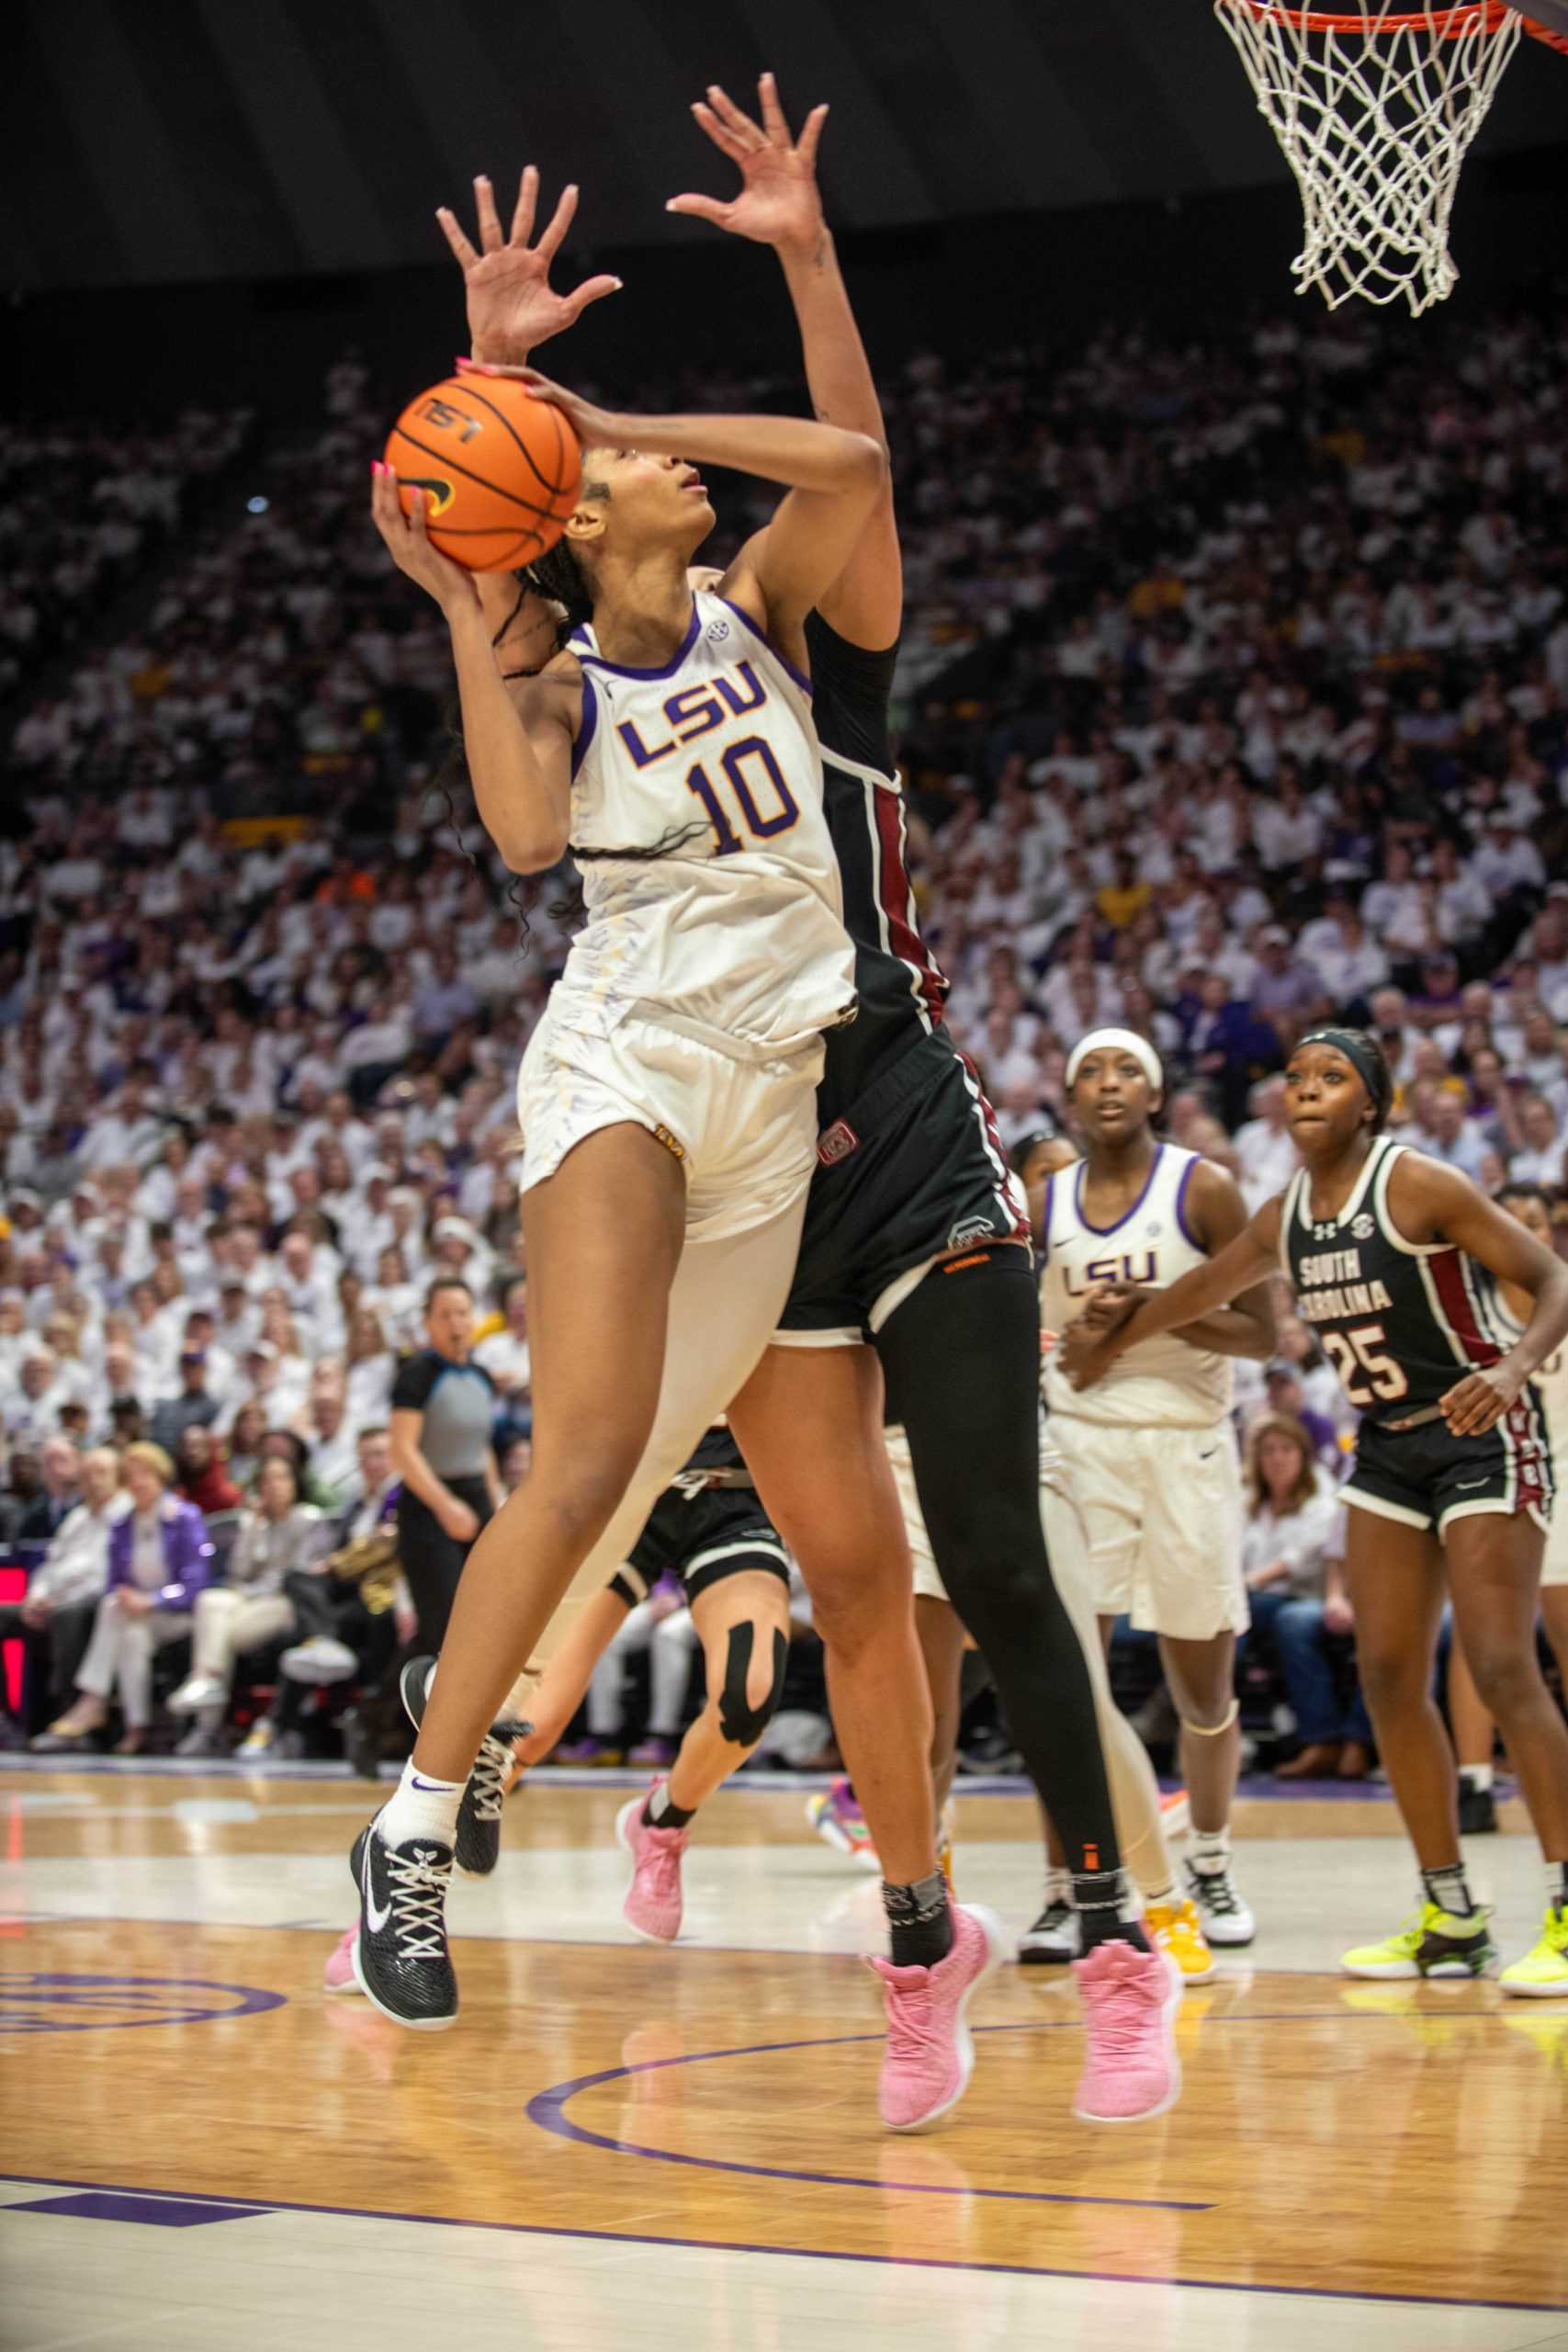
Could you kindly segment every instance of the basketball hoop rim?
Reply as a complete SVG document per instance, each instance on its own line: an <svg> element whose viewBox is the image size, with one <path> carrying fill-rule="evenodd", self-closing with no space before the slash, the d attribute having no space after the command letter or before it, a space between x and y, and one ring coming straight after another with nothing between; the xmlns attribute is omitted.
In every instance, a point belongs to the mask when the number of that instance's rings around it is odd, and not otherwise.
<svg viewBox="0 0 1568 2352"><path fill-rule="evenodd" d="M1439 40L1461 40L1476 33L1494 34L1501 31L1511 16L1522 17L1525 30L1533 38L1568 55L1568 38L1535 21L1527 8L1509 6L1507 0L1450 0L1452 4L1390 13L1373 5L1356 11L1327 12L1290 5L1288 0L1222 0L1224 6L1264 21L1274 20L1308 32L1394 33L1408 30L1424 31Z"/></svg>

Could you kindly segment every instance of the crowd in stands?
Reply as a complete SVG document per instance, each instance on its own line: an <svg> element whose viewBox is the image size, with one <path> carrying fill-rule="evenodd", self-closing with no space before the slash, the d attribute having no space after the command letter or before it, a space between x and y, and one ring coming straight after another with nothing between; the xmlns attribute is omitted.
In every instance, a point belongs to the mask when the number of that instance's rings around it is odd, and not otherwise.
<svg viewBox="0 0 1568 2352"><path fill-rule="evenodd" d="M1568 1200L1568 329L1546 308L1461 325L1294 311L1175 345L1118 328L1075 350L918 358L886 386L910 601L898 683L911 866L925 927L952 983L951 1025L983 1070L1008 1137L1066 1121L1065 1054L1087 1027L1112 1019L1151 1038L1167 1062L1168 1130L1230 1166L1257 1203L1292 1170L1280 1073L1293 1037L1326 1013L1375 1028L1395 1069L1397 1133L1495 1189L1507 1177ZM320 432L254 439L254 492L178 539L182 500L256 431L247 417L197 419L114 450L100 431L14 429L0 441L0 472L20 485L0 526L29 551L0 592L0 696L10 689L10 827L0 842L0 1402L7 1458L0 1539L55 1544L42 1593L75 1594L105 1455L150 1439L172 1462L171 1490L212 1520L241 1510L351 1515L363 1500L362 1442L379 1428L434 1273L460 1273L476 1296L503 1461L528 1431L526 1292L516 1227L514 1072L568 935L556 881L533 890L525 930L447 755L448 658L439 614L390 569L365 514L364 465L387 410L352 359L333 369ZM1341 1461L1347 1411L1304 1328L1286 1317L1280 1360L1247 1390L1245 1412L1301 1431L1326 1478ZM93 601L150 558L146 592L118 635L93 635ZM52 541L36 507L43 469L68 455L76 491ZM30 700L20 688L67 639L79 650ZM223 1681L232 1659L213 1634L198 1679ZM1259 1610L1286 1633L1294 1572ZM1306 1745L1361 1736L1343 1708ZM293 1456L293 1500L265 1465Z"/></svg>

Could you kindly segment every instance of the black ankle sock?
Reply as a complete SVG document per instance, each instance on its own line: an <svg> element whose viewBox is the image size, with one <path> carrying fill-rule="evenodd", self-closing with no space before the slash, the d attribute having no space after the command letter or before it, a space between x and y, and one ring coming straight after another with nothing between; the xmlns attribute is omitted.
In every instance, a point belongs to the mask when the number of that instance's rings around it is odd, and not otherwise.
<svg viewBox="0 0 1568 2352"><path fill-rule="evenodd" d="M884 1905L889 1928L891 1958L896 1966L933 1965L944 1959L953 1944L953 1925L945 1879L940 1870L912 1884L899 1885L884 1881L882 1890Z"/></svg>
<svg viewBox="0 0 1568 2352"><path fill-rule="evenodd" d="M641 1817L644 1826L662 1829L677 1829L686 1826L694 1816L694 1810L681 1809L669 1800L667 1783L662 1782L651 1793L644 1807Z"/></svg>
<svg viewBox="0 0 1568 2352"><path fill-rule="evenodd" d="M1436 1870L1423 1870L1421 1876L1427 1899L1452 1916L1467 1917L1472 1915L1476 1907L1468 1886L1464 1865L1461 1861Z"/></svg>
<svg viewBox="0 0 1568 2352"><path fill-rule="evenodd" d="M1123 1886L1122 1871L1112 1871L1073 1874L1073 1902L1079 1919L1082 1951L1086 1954L1100 1943L1112 1940L1124 1940L1143 1951L1152 1948L1138 1918L1122 1917Z"/></svg>

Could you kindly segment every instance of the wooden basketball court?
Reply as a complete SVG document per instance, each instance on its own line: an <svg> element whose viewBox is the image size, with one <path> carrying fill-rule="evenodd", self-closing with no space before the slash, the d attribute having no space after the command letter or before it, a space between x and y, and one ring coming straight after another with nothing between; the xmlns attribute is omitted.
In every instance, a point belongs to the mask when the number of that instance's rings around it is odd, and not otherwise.
<svg viewBox="0 0 1568 2352"><path fill-rule="evenodd" d="M993 2344L1438 2347L1568 2347L1568 2003L1505 2003L1491 1985L1352 1984L1331 1972L1340 1944L1388 1928L1408 1903L1410 1864L1385 1800L1264 1801L1243 1807L1238 1873L1262 1923L1257 1945L1185 2002L1180 2030L1186 2088L1177 2110L1149 2126L1094 2131L1070 2117L1080 2041L1073 1989L1056 1972L1008 1968L976 2006L979 2058L970 2096L932 2136L890 2138L875 2120L878 1988L853 1955L877 1934L875 1883L810 1836L799 1788L739 1787L708 1808L687 1866L690 1937L671 1951L642 1946L619 1923L625 1862L610 1838L625 1783L534 1784L510 1806L501 1871L452 1898L464 2014L448 2034L414 2036L320 1986L322 1963L354 1907L345 1855L369 1792L342 1778L62 1769L1 1773L0 2026L6 2046L2 2340L16 2352L62 2346L455 2345L459 2321L528 2345L724 2346ZM1004 1793L961 1799L957 1883L1022 1925L1040 1874L1031 1803ZM1532 1839L1506 1835L1472 1849L1510 1954L1533 1938L1539 1871Z"/></svg>

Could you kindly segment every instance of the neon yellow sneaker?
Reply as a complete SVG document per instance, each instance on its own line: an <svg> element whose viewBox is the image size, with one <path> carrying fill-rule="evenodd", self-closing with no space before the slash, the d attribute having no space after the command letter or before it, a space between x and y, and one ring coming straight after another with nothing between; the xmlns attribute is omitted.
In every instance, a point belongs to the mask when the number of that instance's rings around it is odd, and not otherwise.
<svg viewBox="0 0 1568 2352"><path fill-rule="evenodd" d="M1432 1901L1425 1901L1398 1931L1381 1942L1355 1948L1341 1956L1342 1972L1358 1978L1443 1979L1476 1977L1496 1973L1498 1957L1489 1931L1490 1905L1480 1905L1466 1918L1449 1913Z"/></svg>
<svg viewBox="0 0 1568 2352"><path fill-rule="evenodd" d="M1568 1998L1568 1905L1547 1910L1541 1937L1529 1953L1501 1973L1501 1989L1506 1994L1533 1998Z"/></svg>
<svg viewBox="0 0 1568 2352"><path fill-rule="evenodd" d="M1153 1940L1176 1962L1185 1987L1206 1984L1215 1975L1215 1964L1194 1904L1190 1900L1175 1900L1163 1904L1151 1904L1146 1910L1146 1925Z"/></svg>

